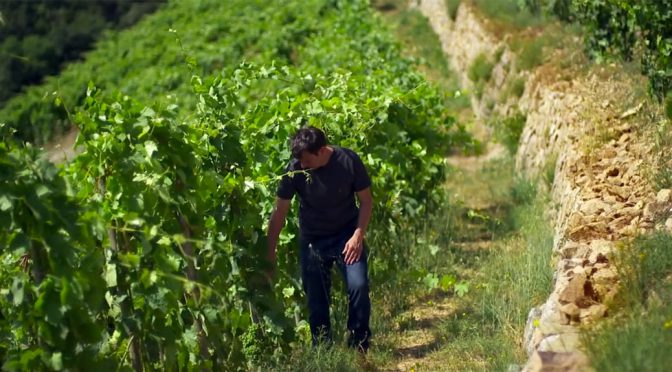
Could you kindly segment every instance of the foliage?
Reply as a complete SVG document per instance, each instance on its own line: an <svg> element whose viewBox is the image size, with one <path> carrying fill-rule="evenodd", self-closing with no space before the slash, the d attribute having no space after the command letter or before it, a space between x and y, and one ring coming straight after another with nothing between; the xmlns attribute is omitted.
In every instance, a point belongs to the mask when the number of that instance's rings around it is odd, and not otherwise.
<svg viewBox="0 0 672 372"><path fill-rule="evenodd" d="M103 331L97 315L103 309L105 284L101 274L104 258L94 237L84 226L94 218L73 202L67 192L72 188L53 165L31 147L21 148L3 141L0 146L0 216L4 226L0 231L0 295L0 358L4 361L3 370L55 370L104 366L104 360L97 356L96 344L103 339Z"/></svg>
<svg viewBox="0 0 672 372"><path fill-rule="evenodd" d="M468 95L458 90L459 84L457 75L450 69L449 62L441 47L440 40L431 27L427 19L416 9L408 9L403 11L385 13L385 18L395 31L397 39L401 41L404 54L410 55L430 82L434 83L447 92L453 92L446 97L445 105L455 111L471 107Z"/></svg>
<svg viewBox="0 0 672 372"><path fill-rule="evenodd" d="M301 2L291 1L270 11L268 2L260 0L237 0L227 1L207 0L191 1L170 1L159 11L144 18L133 27L122 31L108 33L86 57L83 61L69 64L60 75L46 78L42 84L27 88L24 93L9 100L0 112L0 121L16 129L17 140L43 144L72 126L67 109L81 106L86 96L87 85L91 81L105 92L119 91L133 97L142 97L147 102L155 102L165 107L173 104L180 98L180 116L187 117L195 110L196 104L191 94L190 73L184 68L185 52L200 74L213 74L224 68L233 68L244 60L252 62L265 62L274 60L278 63L291 64L294 51L315 30L322 11L328 10L328 1L313 0ZM270 28L275 32L264 32Z"/></svg>
<svg viewBox="0 0 672 372"><path fill-rule="evenodd" d="M413 69L364 1L330 2L317 0L289 2L283 10L248 1L228 5L238 17L221 26L242 31L231 38L241 45L258 46L257 65L249 62L228 66L213 76L202 75L199 59L189 54L182 57L193 74L190 81L191 90L173 101L196 109L187 117L178 105L163 101L147 106L122 93L110 93L89 83L81 100L83 106L71 106L81 131L77 141L83 152L60 173L52 166L38 162L28 149L17 149L7 138L2 146L17 156L3 156L2 189L0 200L1 213L11 213L9 228L1 230L0 242L12 250L3 250L0 270L16 275L3 275L2 315L0 319L0 353L7 369L59 369L79 365L103 368L188 370L195 369L229 370L254 368L271 363L280 365L290 352L290 345L306 342L300 283L296 282L293 240L298 228L293 217L281 236L278 279L271 285L264 277L265 224L273 206L276 183L291 156L286 144L290 134L307 123L324 129L333 143L357 150L371 173L375 202L373 223L368 234L370 246L370 273L373 282L385 282L403 270L413 258L411 246L389 252L398 231L404 231L436 204L446 202L439 186L444 178L444 154L465 137L442 106L445 98ZM160 92L171 73L157 69L167 75L158 80L150 68L144 81L136 80L136 92ZM45 275L19 276L17 263L29 244L38 247L28 252L32 272L49 262ZM251 34L250 20L284 23L276 33ZM50 169L47 189L23 180L38 169L37 163ZM22 288L30 288L37 297L46 292L44 301L17 300ZM36 242L55 240L54 249L41 249L25 236ZM283 49L287 40L296 40L296 33L304 33L290 51ZM175 14L169 9L154 14L155 19ZM205 1L200 5L210 13L214 4ZM138 29L147 30L152 21L149 17ZM179 34L186 45L188 32ZM106 63L102 71L116 71ZM149 101L154 94L140 95ZM285 22L290 14L296 22ZM66 285L77 287L69 293Z"/></svg>
<svg viewBox="0 0 672 372"><path fill-rule="evenodd" d="M494 131L494 140L503 144L512 155L515 155L518 148L519 143L525 124L527 117L518 111L516 114L503 118L497 118L490 123L489 125L493 127Z"/></svg>
<svg viewBox="0 0 672 372"><path fill-rule="evenodd" d="M672 89L672 4L665 0L622 1L616 0L544 0L544 9L564 20L575 21L583 25L587 34L585 39L587 52L598 61L615 57L619 57L628 60L641 55L641 63L642 73L649 77L651 93L661 101Z"/></svg>
<svg viewBox="0 0 672 372"><path fill-rule="evenodd" d="M501 102L505 102L511 97L518 99L523 95L527 81L525 77L521 76L511 80L508 80L500 97Z"/></svg>
<svg viewBox="0 0 672 372"><path fill-rule="evenodd" d="M480 10L488 17L497 21L499 27L519 29L523 29L529 27L533 27L543 23L545 21L534 12L529 10L528 6L532 6L533 9L538 0L473 0Z"/></svg>
<svg viewBox="0 0 672 372"><path fill-rule="evenodd" d="M489 60L488 56L482 53L477 56L472 64L469 69L468 74L469 79L473 82L487 82L490 80L494 64Z"/></svg>
<svg viewBox="0 0 672 372"><path fill-rule="evenodd" d="M480 53L474 60L468 71L468 77L474 84L475 96L480 99L483 93L485 86L490 79L495 65L485 53Z"/></svg>
<svg viewBox="0 0 672 372"><path fill-rule="evenodd" d="M654 152L657 156L656 163L657 170L654 172L652 181L657 190L669 188L672 188L672 152L668 149L672 148L672 120L659 120L655 126L654 139Z"/></svg>
<svg viewBox="0 0 672 372"><path fill-rule="evenodd" d="M544 62L544 55L543 50L545 46L548 46L548 39L540 38L535 38L534 40L524 43L518 55L517 63L518 62L517 67L521 70L530 71Z"/></svg>
<svg viewBox="0 0 672 372"><path fill-rule="evenodd" d="M0 105L27 85L39 83L44 76L56 74L64 63L78 58L84 51L88 50L93 43L105 30L130 26L145 14L153 11L163 2L159 0L139 3L125 1L85 2L73 0L54 2L35 1L5 2L0 3L0 13L5 21L1 23L0 44L0 84L3 88L0 92Z"/></svg>

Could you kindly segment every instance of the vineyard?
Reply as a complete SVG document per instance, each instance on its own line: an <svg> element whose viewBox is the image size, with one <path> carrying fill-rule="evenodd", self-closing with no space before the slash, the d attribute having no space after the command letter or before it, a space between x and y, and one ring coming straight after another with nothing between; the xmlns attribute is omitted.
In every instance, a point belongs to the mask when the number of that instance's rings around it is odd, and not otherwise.
<svg viewBox="0 0 672 372"><path fill-rule="evenodd" d="M282 362L294 344L306 342L307 330L294 253L295 219L283 233L278 278L271 285L264 276L265 224L272 208L277 181L290 157L287 141L292 132L305 124L323 128L333 142L366 154L363 159L372 174L375 202L375 223L370 234L373 281L404 280L396 275L412 257L396 241L395 233L412 231L413 222L445 198L438 186L444 178L444 154L468 138L442 106L445 98L420 76L364 1L290 1L280 11L264 2L177 1L143 21L141 26L102 43L85 61L4 107L0 202L2 258L0 332L0 357L6 370L225 369ZM80 154L63 168L49 164L34 146L17 144L13 138L41 141L71 122L78 124ZM114 48L125 48L125 58L115 61L109 56ZM155 40L136 42L139 33L150 33ZM47 101L36 98L53 89ZM393 255L385 247L395 247Z"/></svg>
<svg viewBox="0 0 672 372"><path fill-rule="evenodd" d="M42 31L25 38L10 36L0 49L7 58L0 78L14 83L0 98L0 367L4 371L167 371L542 370L563 364L563 370L658 370L672 362L662 346L670 343L672 196L672 92L672 8L666 0L284 0L166 0L133 5L118 1L82 7L64 0L55 28L44 26L49 6L37 3L9 11L0 8L0 30ZM299 260L298 200L294 200L278 244L277 267L268 262L268 222L275 206L277 188L291 159L290 136L307 125L323 129L331 143L359 154L372 180L373 214L366 236L372 309L372 347L366 355L345 348L347 303L342 282L335 280L330 304L335 326L334 345L313 346ZM76 134L73 159L55 164L48 151ZM33 63L42 50L62 54L48 66ZM66 43L80 43L91 50L68 55ZM39 12L39 27L30 28L26 20ZM24 69L25 75L13 77L8 66ZM91 24L78 16L91 10Z"/></svg>

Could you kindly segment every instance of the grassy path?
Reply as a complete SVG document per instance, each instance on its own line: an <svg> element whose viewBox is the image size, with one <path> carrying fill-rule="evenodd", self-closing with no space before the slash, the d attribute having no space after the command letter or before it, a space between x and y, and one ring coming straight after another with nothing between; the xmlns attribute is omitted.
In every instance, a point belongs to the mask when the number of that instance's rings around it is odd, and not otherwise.
<svg viewBox="0 0 672 372"><path fill-rule="evenodd" d="M446 185L455 206L449 213L451 236L436 256L437 271L453 272L459 280L468 283L471 292L458 296L454 290L444 291L439 289L426 293L420 292L411 301L409 309L396 316L397 321L389 331L379 337L379 342L395 346L392 358L383 370L400 371L456 371L468 367L472 369L485 369L487 362L480 353L469 353L465 348L465 340L456 339L455 327L469 327L474 325L474 320L469 318L472 294L483 273L483 264L496 248L502 227L501 219L507 211L503 205L498 185L493 184L506 181L501 177L494 177L493 172L507 167L500 167L507 160L487 154L479 157L453 157L449 159L453 169Z"/></svg>

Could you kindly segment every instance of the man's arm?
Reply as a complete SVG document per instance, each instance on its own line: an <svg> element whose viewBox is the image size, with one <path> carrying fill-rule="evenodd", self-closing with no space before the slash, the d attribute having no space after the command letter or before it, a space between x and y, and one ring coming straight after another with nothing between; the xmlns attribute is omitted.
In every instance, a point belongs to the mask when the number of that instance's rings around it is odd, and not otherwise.
<svg viewBox="0 0 672 372"><path fill-rule="evenodd" d="M285 220L291 204L291 200L288 199L276 198L276 205L271 215L268 230L268 252L267 259L274 267L276 263L276 249L280 233L285 223Z"/></svg>
<svg viewBox="0 0 672 372"><path fill-rule="evenodd" d="M342 253L345 255L344 260L346 264L351 264L357 262L360 258L364 248L363 244L365 235L371 216L373 203L371 191L370 187L368 187L356 193L360 204L358 222L357 227L353 235L346 244L346 245Z"/></svg>

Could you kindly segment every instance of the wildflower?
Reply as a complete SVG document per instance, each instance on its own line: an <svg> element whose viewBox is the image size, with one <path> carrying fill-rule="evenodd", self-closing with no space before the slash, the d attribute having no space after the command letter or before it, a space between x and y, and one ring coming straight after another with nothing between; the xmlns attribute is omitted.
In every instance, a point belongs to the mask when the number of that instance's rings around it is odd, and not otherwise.
<svg viewBox="0 0 672 372"><path fill-rule="evenodd" d="M672 320L670 320L666 321L663 325L663 328L667 330L672 329Z"/></svg>

